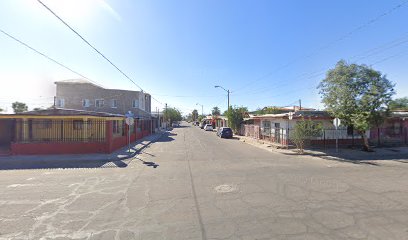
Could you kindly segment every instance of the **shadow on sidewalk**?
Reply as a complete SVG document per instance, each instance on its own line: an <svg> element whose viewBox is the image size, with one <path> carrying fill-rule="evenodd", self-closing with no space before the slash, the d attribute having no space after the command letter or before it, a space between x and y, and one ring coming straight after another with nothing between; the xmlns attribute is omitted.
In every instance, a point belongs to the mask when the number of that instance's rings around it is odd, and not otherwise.
<svg viewBox="0 0 408 240"><path fill-rule="evenodd" d="M139 154L144 150L149 147L151 143L158 142L168 142L174 140L169 132L165 132L156 138L148 137L132 144L134 146L129 154L127 146L120 149L111 154L83 154L61 155L40 155L16 156L0 157L0 170L21 170L44 169L65 169L88 168L125 168L134 160L140 160L145 165L150 167L157 168L159 165L153 162L146 162L136 157ZM155 155L149 154L147 154L153 156Z"/></svg>
<svg viewBox="0 0 408 240"><path fill-rule="evenodd" d="M374 149L374 152L366 152L359 149L339 149L339 153L332 149L305 150L305 153L302 155L310 156L319 157L323 159L330 160L334 161L347 162L355 164L365 164L375 166L380 166L379 161L392 161L402 163L408 163L408 147L397 147L395 148L378 148ZM289 155L299 155L294 151L292 152L286 152L282 154Z"/></svg>

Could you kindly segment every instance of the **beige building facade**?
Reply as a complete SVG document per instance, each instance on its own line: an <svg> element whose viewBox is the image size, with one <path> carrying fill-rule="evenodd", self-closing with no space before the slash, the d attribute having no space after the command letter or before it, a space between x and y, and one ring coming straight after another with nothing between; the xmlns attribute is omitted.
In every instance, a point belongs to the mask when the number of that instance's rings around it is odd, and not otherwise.
<svg viewBox="0 0 408 240"><path fill-rule="evenodd" d="M135 91L104 88L86 80L78 79L73 79L71 80L64 80L55 82L56 86L56 95L55 106L61 108L72 109L119 114L124 114L130 111L138 118L151 118L151 95L140 91Z"/></svg>

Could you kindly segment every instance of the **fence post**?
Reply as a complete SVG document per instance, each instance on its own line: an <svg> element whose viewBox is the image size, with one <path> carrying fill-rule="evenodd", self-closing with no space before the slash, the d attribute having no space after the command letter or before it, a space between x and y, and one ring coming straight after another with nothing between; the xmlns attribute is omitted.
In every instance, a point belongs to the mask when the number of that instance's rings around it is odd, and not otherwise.
<svg viewBox="0 0 408 240"><path fill-rule="evenodd" d="M354 130L353 128L352 137L352 148L354 148L354 143L355 145L354 140Z"/></svg>
<svg viewBox="0 0 408 240"><path fill-rule="evenodd" d="M381 143L380 138L380 128L377 128L377 140L378 144L377 142L378 146L380 146Z"/></svg>
<svg viewBox="0 0 408 240"><path fill-rule="evenodd" d="M326 149L326 141L325 134L326 130L324 128L323 133L323 139L324 143L323 141L324 145L324 149Z"/></svg>

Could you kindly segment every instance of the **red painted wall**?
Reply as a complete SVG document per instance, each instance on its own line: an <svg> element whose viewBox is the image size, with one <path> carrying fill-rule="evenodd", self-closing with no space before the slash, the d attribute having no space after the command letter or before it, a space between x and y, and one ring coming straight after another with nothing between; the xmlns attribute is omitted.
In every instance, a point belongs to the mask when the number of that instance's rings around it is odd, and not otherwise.
<svg viewBox="0 0 408 240"><path fill-rule="evenodd" d="M101 153L110 153L123 147L128 144L128 136L124 136L114 137L112 132L113 132L112 122L108 120L106 128L106 142L82 142L60 143L55 142L43 143L11 143L11 153L14 155L32 155L49 154L78 154ZM150 130L141 130L143 131L135 133L131 133L130 139L132 143L133 142L146 136L150 135Z"/></svg>
<svg viewBox="0 0 408 240"><path fill-rule="evenodd" d="M104 142L96 142L88 143L83 143L11 143L11 151L13 155L25 155L56 154L76 154L97 153L109 153L109 149L107 148L107 144Z"/></svg>

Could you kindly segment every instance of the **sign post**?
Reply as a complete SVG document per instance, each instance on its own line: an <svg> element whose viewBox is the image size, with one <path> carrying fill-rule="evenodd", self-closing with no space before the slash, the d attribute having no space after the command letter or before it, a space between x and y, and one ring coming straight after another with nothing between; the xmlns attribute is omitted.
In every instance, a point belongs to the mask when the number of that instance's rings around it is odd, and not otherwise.
<svg viewBox="0 0 408 240"><path fill-rule="evenodd" d="M130 155L130 125L131 127L134 123L134 118L133 118L134 116L132 112L131 111L127 111L129 112L125 114L126 118L125 121L128 127L128 151Z"/></svg>
<svg viewBox="0 0 408 240"><path fill-rule="evenodd" d="M293 112L289 112L288 115L287 129L286 136L287 140L286 138L287 145L287 149L289 149L289 134L290 124L290 120L294 119L293 118L293 114L294 114Z"/></svg>
<svg viewBox="0 0 408 240"><path fill-rule="evenodd" d="M336 132L336 152L338 152L338 127L340 126L341 122L342 121L338 118L335 118L333 121L333 125L335 126Z"/></svg>

